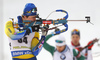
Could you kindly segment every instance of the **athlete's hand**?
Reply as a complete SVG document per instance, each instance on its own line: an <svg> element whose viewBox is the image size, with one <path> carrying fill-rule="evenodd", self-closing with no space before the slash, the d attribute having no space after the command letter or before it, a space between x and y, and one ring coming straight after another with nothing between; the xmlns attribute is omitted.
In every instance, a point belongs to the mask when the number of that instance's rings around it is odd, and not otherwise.
<svg viewBox="0 0 100 60"><path fill-rule="evenodd" d="M89 45L88 49L91 50L92 46L93 48L94 43L98 41L98 39L96 38L94 39L87 44L88 45Z"/></svg>
<svg viewBox="0 0 100 60"><path fill-rule="evenodd" d="M42 35L45 36L46 36L48 31L49 25L48 24L46 25L41 29L42 31Z"/></svg>
<svg viewBox="0 0 100 60"><path fill-rule="evenodd" d="M32 26L27 29L26 28L26 32L28 35L33 32L38 32L40 27L39 25L36 25Z"/></svg>
<svg viewBox="0 0 100 60"><path fill-rule="evenodd" d="M40 27L39 25L33 25L35 26L31 26L33 32L38 32Z"/></svg>
<svg viewBox="0 0 100 60"><path fill-rule="evenodd" d="M78 48L74 48L78 50L78 52L81 52L83 49L83 47L76 47Z"/></svg>

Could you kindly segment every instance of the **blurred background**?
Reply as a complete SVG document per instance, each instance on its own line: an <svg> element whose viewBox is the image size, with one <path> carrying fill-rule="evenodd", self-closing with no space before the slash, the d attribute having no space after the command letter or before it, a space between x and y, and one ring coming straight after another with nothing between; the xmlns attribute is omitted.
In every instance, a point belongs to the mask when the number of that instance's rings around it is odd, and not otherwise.
<svg viewBox="0 0 100 60"><path fill-rule="evenodd" d="M18 14L19 15L22 15L23 11L23 9L26 3L30 3L30 2L35 4L37 6L38 12L40 16L40 17L45 19L51 12L57 9L62 9L66 10L69 14L68 20L76 20L81 19L85 20L85 16L90 16L91 18L91 22L95 25L89 24L91 23L81 22L68 22L69 28L67 32L61 34L66 38L66 43L69 45L71 41L71 31L76 28L77 29L79 29L81 33L81 37L80 42L82 46L88 45L86 44L91 40L95 38L100 38L100 0L0 0L0 23L1 21L0 26L0 60L11 60L11 55L9 46L9 42L6 35L5 35L4 31L5 23L11 19L8 18L14 18L16 22ZM37 57L38 60L53 60L51 54L48 52L43 48L39 55ZM93 46L92 50L93 58L93 60L100 60L100 45L99 47L97 43ZM66 15L63 13L54 13L47 19L56 19L61 18ZM49 38L51 39L47 42L51 45L55 46L54 39L55 41L56 36L55 36L51 38ZM53 31L49 31L48 34L49 34L55 30L51 30ZM63 29L64 29L64 26L58 28ZM53 27L53 25L50 25L50 27Z"/></svg>

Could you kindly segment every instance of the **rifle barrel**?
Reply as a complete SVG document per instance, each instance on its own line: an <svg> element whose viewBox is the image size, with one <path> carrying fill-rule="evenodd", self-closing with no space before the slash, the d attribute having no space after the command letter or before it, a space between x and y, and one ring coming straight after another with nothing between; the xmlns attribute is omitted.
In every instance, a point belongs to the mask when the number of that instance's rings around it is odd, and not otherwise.
<svg viewBox="0 0 100 60"><path fill-rule="evenodd" d="M88 21L86 20L66 20L69 21Z"/></svg>

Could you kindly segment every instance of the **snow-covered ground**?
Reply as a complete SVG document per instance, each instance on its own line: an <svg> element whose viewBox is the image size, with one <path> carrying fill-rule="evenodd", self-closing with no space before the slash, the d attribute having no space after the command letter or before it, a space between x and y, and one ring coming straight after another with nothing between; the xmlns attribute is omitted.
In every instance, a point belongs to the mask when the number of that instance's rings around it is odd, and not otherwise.
<svg viewBox="0 0 100 60"><path fill-rule="evenodd" d="M95 38L100 38L100 0L0 0L1 5L0 6L0 22L1 20L0 27L1 27L0 32L0 41L1 39L0 46L0 54L1 58L0 60L11 60L11 56L9 48L9 45L7 37L4 33L4 26L6 22L7 21L11 20L9 18L11 17L16 19L14 20L18 20L16 18L17 16L22 14L23 13L23 9L25 5L25 4L30 2L35 4L37 6L38 12L40 15L40 17L45 18L53 11L57 9L63 9L67 11L68 11L69 15L69 20L76 19L85 19L85 16L90 16L91 18L91 22L95 25L93 25L89 23L88 24L84 22L68 22L69 27L68 31L62 34L66 39L66 43L69 44L70 44L71 38L70 34L72 29L78 28L81 32L81 38L80 42L82 46L84 46L91 40ZM44 49L40 52L40 53L37 58L39 59L37 60L52 60L52 58L51 54ZM95 44L92 50L93 56L93 60L100 60L100 54L99 56L100 52L99 54L100 50L100 47L97 46L97 44ZM54 13L47 19L53 19L62 18L64 15L64 13ZM48 43L53 45L54 47L55 45L54 41L56 36L49 39ZM49 34L54 31L52 30L53 31L49 31L48 34ZM50 25L51 28L54 25ZM62 27L64 26L60 27L62 29L65 27Z"/></svg>

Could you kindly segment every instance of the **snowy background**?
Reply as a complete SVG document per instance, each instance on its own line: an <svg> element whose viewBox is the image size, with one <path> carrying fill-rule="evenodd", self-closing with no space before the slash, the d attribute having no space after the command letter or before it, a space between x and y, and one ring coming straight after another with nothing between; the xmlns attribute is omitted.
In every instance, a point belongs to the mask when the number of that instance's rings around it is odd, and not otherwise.
<svg viewBox="0 0 100 60"><path fill-rule="evenodd" d="M85 17L86 16L90 16L91 18L91 22L95 25L93 25L89 23L88 24L85 22L68 22L69 28L67 32L61 34L66 38L66 43L69 44L70 44L71 40L71 30L75 29L76 28L80 30L81 32L81 37L80 42L82 46L84 46L91 40L95 38L100 38L100 0L0 0L0 23L1 21L0 26L0 41L1 39L0 44L0 60L11 60L11 56L10 52L9 45L7 37L4 32L4 28L6 21L7 21L11 20L9 18L11 17L15 19L16 20L17 20L17 16L22 14L24 6L25 6L25 4L30 2L35 4L37 6L38 12L40 16L40 17L45 18L53 11L57 9L62 9L66 10L69 14L69 16L68 20L83 19L84 21ZM53 60L51 54L48 52L43 48L39 55L38 55L37 59L40 60ZM100 55L99 57L100 51L100 47L95 44L92 50L93 56L93 60L100 60ZM61 18L66 14L62 13L54 13L47 19L56 19ZM51 38L50 39L48 42L50 45L56 46L55 45L54 41L56 36ZM63 25L61 28L60 26L60 29L64 29ZM49 34L54 31L52 30L53 31L49 31L49 33L47 34ZM53 25L50 25L50 27L53 27ZM95 54L96 53L98 54Z"/></svg>

